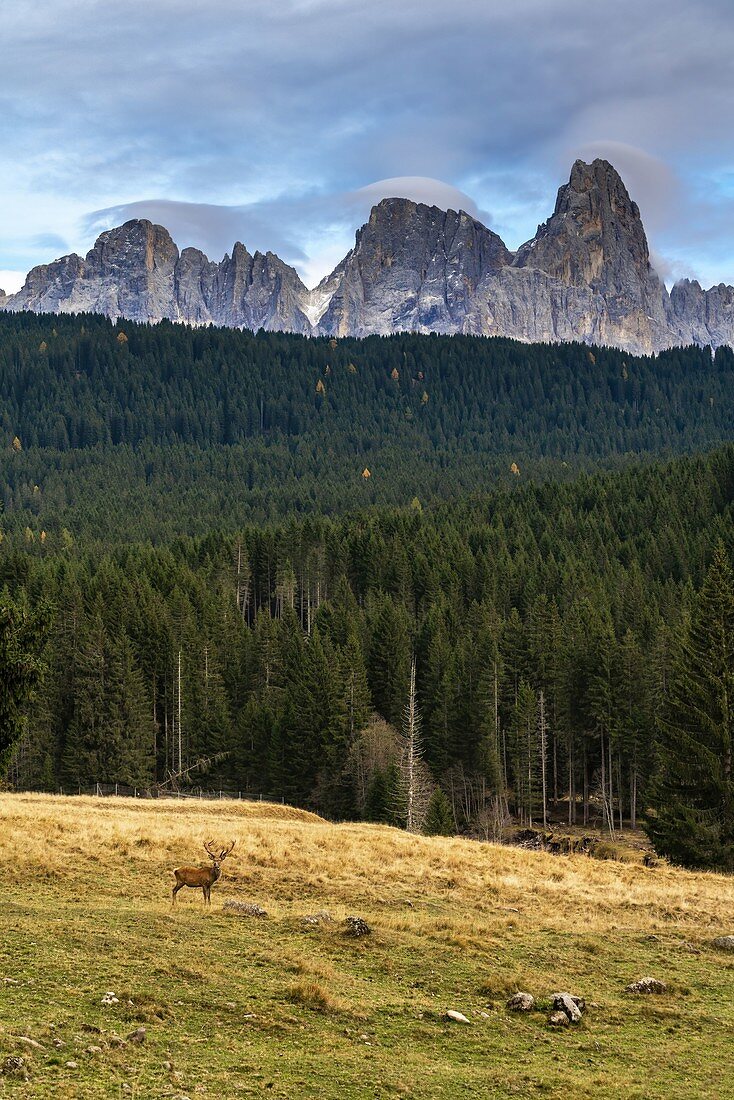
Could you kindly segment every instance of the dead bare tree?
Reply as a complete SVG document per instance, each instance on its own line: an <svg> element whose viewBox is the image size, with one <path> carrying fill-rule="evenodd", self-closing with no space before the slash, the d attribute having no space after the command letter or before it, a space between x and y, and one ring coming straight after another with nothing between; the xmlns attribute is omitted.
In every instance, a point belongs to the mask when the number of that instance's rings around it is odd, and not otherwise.
<svg viewBox="0 0 734 1100"><path fill-rule="evenodd" d="M542 811L543 821L543 827L547 829L547 739L548 727L546 718L544 690L541 690L539 696L539 746L541 758Z"/></svg>
<svg viewBox="0 0 734 1100"><path fill-rule="evenodd" d="M419 832L422 827L433 786L423 758L420 731L421 720L416 701L416 659L412 656L408 697L405 708L402 736L402 747L399 768L401 806L407 831L412 832Z"/></svg>

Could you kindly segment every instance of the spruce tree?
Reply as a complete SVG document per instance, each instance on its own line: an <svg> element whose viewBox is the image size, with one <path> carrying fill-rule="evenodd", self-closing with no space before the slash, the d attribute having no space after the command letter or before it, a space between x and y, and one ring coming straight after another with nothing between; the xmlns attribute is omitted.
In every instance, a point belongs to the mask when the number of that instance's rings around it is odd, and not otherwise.
<svg viewBox="0 0 734 1100"><path fill-rule="evenodd" d="M43 670L42 653L48 626L49 616L47 609L32 610L24 595L14 601L6 592L0 594L0 771L4 771L14 744L18 736L23 712L41 678Z"/></svg>
<svg viewBox="0 0 734 1100"><path fill-rule="evenodd" d="M662 718L659 752L660 772L651 794L652 812L645 826L658 852L689 867L706 867L734 871L734 776L732 772L734 740L734 576L724 548L719 544L692 613L691 624L682 640Z"/></svg>
<svg viewBox="0 0 734 1100"><path fill-rule="evenodd" d="M423 831L426 835L452 835L456 833L450 802L440 787L435 787L428 804Z"/></svg>

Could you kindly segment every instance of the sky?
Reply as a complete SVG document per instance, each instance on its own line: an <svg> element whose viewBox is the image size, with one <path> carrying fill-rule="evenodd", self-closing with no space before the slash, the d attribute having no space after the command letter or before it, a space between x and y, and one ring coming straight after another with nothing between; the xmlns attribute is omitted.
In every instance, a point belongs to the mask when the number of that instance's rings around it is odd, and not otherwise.
<svg viewBox="0 0 734 1100"><path fill-rule="evenodd" d="M498 232L510 248L517 248L552 212L555 196L576 158L606 157L619 170L642 212L655 265L669 284L681 276L697 277L704 285L734 281L734 8L732 0L405 0L105 0L14 0L3 5L0 39L0 287L15 291L29 268L72 251L86 253L99 232L134 216L165 224L180 247L195 245L217 260L239 239L251 250L274 250L312 286L343 257L373 203L394 194L465 210Z"/></svg>

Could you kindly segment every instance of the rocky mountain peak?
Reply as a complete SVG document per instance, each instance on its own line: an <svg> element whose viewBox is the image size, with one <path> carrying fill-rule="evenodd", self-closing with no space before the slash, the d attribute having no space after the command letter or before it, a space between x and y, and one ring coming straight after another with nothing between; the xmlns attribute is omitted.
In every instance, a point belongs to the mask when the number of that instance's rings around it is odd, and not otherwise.
<svg viewBox="0 0 734 1100"><path fill-rule="evenodd" d="M607 208L627 206L633 208L635 216L639 217L639 209L632 201L621 177L614 167L604 159L598 158L589 164L580 159L576 160L572 167L568 184L562 186L559 190L554 213L562 213L565 208L564 201L569 194L589 194L592 204L597 204L601 201Z"/></svg>
<svg viewBox="0 0 734 1100"><path fill-rule="evenodd" d="M373 206L368 222L356 233L355 247L319 289L332 291L330 302L319 323L319 331L330 334L407 331L460 332L470 299L484 275L511 262L512 256L498 236L464 211L448 210L392 196Z"/></svg>
<svg viewBox="0 0 734 1100"><path fill-rule="evenodd" d="M148 322L160 319L339 336L362 336L405 331L499 335L537 341L579 340L611 344L642 354L685 343L734 343L734 289L723 285L704 291L697 282L681 282L669 294L650 265L648 245L639 210L612 164L602 159L574 162L568 182L559 189L553 214L513 256L499 236L465 211L440 208L400 197L386 197L372 208L368 220L357 232L353 249L313 291L306 288L295 270L270 251L250 253L241 241L220 262L210 261L199 249L185 248L180 254L167 229L140 218L102 233L84 259L74 254L31 270L20 293L0 297L0 308L46 312L94 311Z"/></svg>
<svg viewBox="0 0 734 1100"><path fill-rule="evenodd" d="M628 281L631 274L638 280L647 280L651 274L648 245L637 204L632 201L620 176L608 161L598 159L589 164L579 160L574 163L568 183L559 188L553 216L539 228L535 238L518 249L515 265L538 268L572 286L594 286L608 283L611 278L617 286Z"/></svg>

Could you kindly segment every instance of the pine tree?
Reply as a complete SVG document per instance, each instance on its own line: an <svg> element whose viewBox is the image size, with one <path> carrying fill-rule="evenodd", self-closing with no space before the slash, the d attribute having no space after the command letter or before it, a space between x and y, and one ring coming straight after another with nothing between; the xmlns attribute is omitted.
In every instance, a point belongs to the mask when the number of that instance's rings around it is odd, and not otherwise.
<svg viewBox="0 0 734 1100"><path fill-rule="evenodd" d="M19 734L22 714L40 680L44 668L42 654L50 617L47 608L31 609L24 594L17 600L11 599L8 592L0 593L0 772L4 771L14 744Z"/></svg>
<svg viewBox="0 0 734 1100"><path fill-rule="evenodd" d="M429 801L423 830L426 835L454 835L456 831L450 803L444 792L440 787L436 787L433 792Z"/></svg>
<svg viewBox="0 0 734 1100"><path fill-rule="evenodd" d="M339 654L339 670L343 686L342 690L346 714L348 742L351 744L359 732L366 724L370 709L370 696L363 652L359 636L356 630L352 630Z"/></svg>
<svg viewBox="0 0 734 1100"><path fill-rule="evenodd" d="M149 783L153 774L153 726L142 676L136 666L130 641L122 631L109 645L108 670L106 685L105 711L106 759L100 779L140 787Z"/></svg>
<svg viewBox="0 0 734 1100"><path fill-rule="evenodd" d="M517 702L513 712L510 733L513 762L515 801L516 811L522 823L532 826L534 813L539 805L541 792L540 765L540 752L538 730L538 700L531 686L525 680L521 680L518 687Z"/></svg>
<svg viewBox="0 0 734 1100"><path fill-rule="evenodd" d="M660 773L651 793L652 813L645 826L658 851L687 866L734 871L734 576L724 548L719 543L694 609L691 624L682 640L662 718L662 735L660 745Z"/></svg>
<svg viewBox="0 0 734 1100"><path fill-rule="evenodd" d="M405 704L410 673L410 644L407 617L403 609L396 607L390 597L382 596L377 599L373 614L371 643L368 662L370 687L375 707L386 720L396 725L400 723Z"/></svg>

